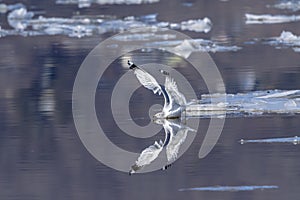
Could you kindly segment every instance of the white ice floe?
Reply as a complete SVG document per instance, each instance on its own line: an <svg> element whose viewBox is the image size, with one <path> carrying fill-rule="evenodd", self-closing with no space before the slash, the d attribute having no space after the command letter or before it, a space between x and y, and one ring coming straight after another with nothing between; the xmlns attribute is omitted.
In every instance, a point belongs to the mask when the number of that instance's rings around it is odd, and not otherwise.
<svg viewBox="0 0 300 200"><path fill-rule="evenodd" d="M300 47L295 47L292 49L296 52L300 52Z"/></svg>
<svg viewBox="0 0 300 200"><path fill-rule="evenodd" d="M283 31L279 37L277 38L276 38L278 42L291 46L300 46L300 36L297 36L292 33L287 31Z"/></svg>
<svg viewBox="0 0 300 200"><path fill-rule="evenodd" d="M284 9L294 11L294 12L300 10L300 1L283 1L285 2L281 2L274 5L273 7L279 9Z"/></svg>
<svg viewBox="0 0 300 200"><path fill-rule="evenodd" d="M147 33L131 33L133 34L123 35L118 35L114 37L114 40L123 41L141 41L158 40L164 40L175 39L176 37L176 35L170 34L165 34Z"/></svg>
<svg viewBox="0 0 300 200"><path fill-rule="evenodd" d="M169 51L174 53L185 58L187 58L194 52L220 52L237 51L241 49L241 47L235 46L227 46L219 45L213 41L201 39L192 39L190 40L182 40L162 41L154 42L146 44L147 47L151 47L160 48L160 49Z"/></svg>
<svg viewBox="0 0 300 200"><path fill-rule="evenodd" d="M245 14L246 20L246 24L268 24L283 23L299 21L300 19L300 15L270 15L266 14L262 15L249 14Z"/></svg>
<svg viewBox="0 0 300 200"><path fill-rule="evenodd" d="M202 95L199 105L192 105L186 108L187 112L187 116L198 116L204 115L211 116L218 115L221 109L225 109L228 116L258 115L272 113L282 114L287 113L291 114L300 113L300 99L298 98L300 94L300 90L270 90L266 91L258 91L246 93L230 94L206 94ZM224 103L224 97L227 100Z"/></svg>
<svg viewBox="0 0 300 200"><path fill-rule="evenodd" d="M130 16L121 19L117 19L113 16L76 16L69 18L49 17L51 18L40 16L35 18L33 12L28 12L26 8L21 7L12 11L8 14L8 22L11 27L15 29L15 31L11 30L2 30L1 36L3 37L7 35L21 35L25 36L32 35L66 35L72 37L82 37L96 34L103 34L109 32L121 32L132 29L139 28L148 28L152 29L163 28L172 28L168 22L157 22L156 18L157 14L152 14L138 17ZM127 37L125 36L119 37L119 40L125 41L132 40L145 40L162 39L167 40L175 37L172 35L158 35L150 33L145 35L134 34ZM189 31L202 31L207 32L208 30L206 26L195 25L201 21L196 19L197 22ZM28 32L34 32L34 34L28 34ZM184 24L187 22L181 22Z"/></svg>
<svg viewBox="0 0 300 200"><path fill-rule="evenodd" d="M299 52L300 44L300 36L298 36L294 34L291 32L287 31L283 31L279 37L266 38L264 43L269 44L273 46L275 46L280 49L281 48L292 47L295 52Z"/></svg>
<svg viewBox="0 0 300 200"><path fill-rule="evenodd" d="M168 27L172 29L189 30L187 31L201 32L208 33L211 29L213 24L209 18L205 17L204 19L193 19L186 21L180 22L182 23L172 23L168 24Z"/></svg>
<svg viewBox="0 0 300 200"><path fill-rule="evenodd" d="M199 32L204 32L206 33L210 31L212 27L212 23L210 19L208 18L203 18L205 19L191 20L181 22L181 30L185 30Z"/></svg>
<svg viewBox="0 0 300 200"><path fill-rule="evenodd" d="M116 4L124 4L128 5L133 4L140 4L155 3L160 1L158 0L56 0L56 3L59 4L77 4L79 8L90 7L92 3L98 4L100 5L111 4L109 5Z"/></svg>
<svg viewBox="0 0 300 200"><path fill-rule="evenodd" d="M273 138L259 139L247 140L241 139L240 142L241 144L250 143L290 143L295 144L295 145L300 143L300 137L296 136L292 137L282 138Z"/></svg>
<svg viewBox="0 0 300 200"><path fill-rule="evenodd" d="M27 9L25 8L20 8L15 10L14 10L8 14L8 21L9 25L18 30L23 30L27 28L28 24L34 15L34 13L32 12L27 12Z"/></svg>
<svg viewBox="0 0 300 200"><path fill-rule="evenodd" d="M205 187L201 187L187 188L179 189L179 191L209 191L230 192L250 191L257 190L273 189L277 189L280 187L273 185L264 185L262 186L219 186Z"/></svg>

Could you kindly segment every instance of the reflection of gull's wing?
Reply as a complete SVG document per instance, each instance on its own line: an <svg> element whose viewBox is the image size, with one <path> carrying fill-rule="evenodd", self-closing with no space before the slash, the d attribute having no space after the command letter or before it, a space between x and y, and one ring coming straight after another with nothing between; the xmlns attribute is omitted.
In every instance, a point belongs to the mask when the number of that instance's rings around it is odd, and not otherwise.
<svg viewBox="0 0 300 200"><path fill-rule="evenodd" d="M167 92L171 98L171 99L173 98L176 103L180 105L184 105L186 104L186 100L183 94L179 92L176 82L168 75L166 77L165 84L165 88Z"/></svg>
<svg viewBox="0 0 300 200"><path fill-rule="evenodd" d="M187 133L190 130L186 128L182 129L181 129L176 133L173 136L170 141L166 148L167 161L168 160L170 162L174 162L176 159L177 158L180 146L184 143L185 139L186 139Z"/></svg>
<svg viewBox="0 0 300 200"><path fill-rule="evenodd" d="M131 168L130 174L134 173L142 168L147 165L148 165L156 159L162 150L163 148L163 142L161 141L158 143L156 140L155 143L152 145L143 150L135 163Z"/></svg>

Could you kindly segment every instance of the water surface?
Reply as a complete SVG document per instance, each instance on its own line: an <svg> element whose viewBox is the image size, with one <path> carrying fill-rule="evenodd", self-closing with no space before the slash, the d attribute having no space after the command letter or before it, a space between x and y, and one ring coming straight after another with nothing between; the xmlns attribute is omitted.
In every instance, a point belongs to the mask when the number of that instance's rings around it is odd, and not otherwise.
<svg viewBox="0 0 300 200"><path fill-rule="evenodd" d="M240 199L297 199L299 195L300 175L299 146L288 143L271 143L267 145L263 143L242 145L238 142L242 139L289 138L299 134L299 114L274 114L251 117L239 117L227 119L221 136L210 154L202 160L198 159L198 153L208 126L209 119L201 119L195 140L187 152L168 169L145 174L130 175L109 168L92 157L82 144L77 134L72 117L72 90L77 71L86 56L97 44L115 33L111 32L88 37L74 38L63 35L48 35L24 37L19 35L0 38L0 102L0 199L156 199L221 199L225 200ZM300 90L300 54L288 48L277 49L274 46L257 42L248 44L255 38L259 39L277 37L285 30L300 36L300 22L277 24L245 24L245 13L266 14L285 14L284 11L266 6L278 1L172 1L162 0L158 3L138 5L101 5L93 4L88 8L80 9L75 5L56 5L54 1L48 2L34 0L23 2L29 10L41 12L43 16L69 18L74 15L113 15L120 19L129 16L140 16L157 13L157 20L178 23L191 19L210 18L214 26L209 33L186 31L182 31L191 37L212 40L218 44L242 47L237 51L210 53L221 73L228 93L232 94L266 90ZM112 88L118 79L129 69L122 68L122 63L129 55L138 63L156 62L173 66L185 76L195 88L198 98L208 91L202 80L189 69L189 65L184 59L170 53L155 50L151 52L137 51L118 59L110 66L105 75L100 81L101 88L96 92L96 109L101 117L101 121L108 136L118 146L137 152L150 145L160 136L146 139L133 138L123 133L116 125L106 105L109 105ZM136 123L144 125L150 122L147 109L154 103L162 103L162 98L141 87L131 99L131 114ZM209 187L213 186L276 186L276 189L224 192L185 191L179 192L180 188ZM6 19L7 13L0 15L0 24L2 29L11 29ZM7 4L11 1L1 1Z"/></svg>

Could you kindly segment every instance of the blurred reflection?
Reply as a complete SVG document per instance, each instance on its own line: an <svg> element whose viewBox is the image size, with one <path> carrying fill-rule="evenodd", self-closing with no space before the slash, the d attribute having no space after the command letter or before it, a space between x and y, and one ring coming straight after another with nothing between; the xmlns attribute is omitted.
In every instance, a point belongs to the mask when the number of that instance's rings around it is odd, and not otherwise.
<svg viewBox="0 0 300 200"><path fill-rule="evenodd" d="M164 141L160 140L159 142L155 141L153 145L151 145L142 151L140 155L135 163L131 168L129 172L130 175L140 170L144 167L151 164L159 155L164 148L166 149L166 153L168 164L161 169L166 170L178 157L179 150L182 145L185 141L187 136L188 131L192 131L195 132L195 130L183 124L180 119L157 119L153 122L163 126L165 132L165 136Z"/></svg>
<svg viewBox="0 0 300 200"><path fill-rule="evenodd" d="M255 71L254 72L251 68L250 70L244 70L237 72L238 78L239 85L238 83L239 88L243 91L251 91L255 89L256 80L256 76Z"/></svg>

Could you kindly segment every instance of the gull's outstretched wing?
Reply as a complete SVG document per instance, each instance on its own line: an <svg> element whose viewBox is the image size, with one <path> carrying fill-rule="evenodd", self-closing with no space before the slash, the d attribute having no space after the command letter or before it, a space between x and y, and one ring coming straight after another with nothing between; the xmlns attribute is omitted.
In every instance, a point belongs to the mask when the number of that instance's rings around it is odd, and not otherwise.
<svg viewBox="0 0 300 200"><path fill-rule="evenodd" d="M158 143L156 140L155 143L152 145L151 145L142 151L140 155L135 163L131 168L132 168L129 173L131 174L134 173L145 166L148 165L156 159L162 150L163 148L163 142L161 141Z"/></svg>
<svg viewBox="0 0 300 200"><path fill-rule="evenodd" d="M167 92L171 98L171 99L173 98L176 103L180 105L186 105L186 100L183 94L179 92L176 82L168 75L166 77L165 84L165 88Z"/></svg>
<svg viewBox="0 0 300 200"><path fill-rule="evenodd" d="M153 91L155 95L157 92L159 95L164 92L163 91L161 87L158 83L154 77L147 72L140 68L134 64L132 62L128 61L128 64L133 71L139 81L144 87Z"/></svg>

